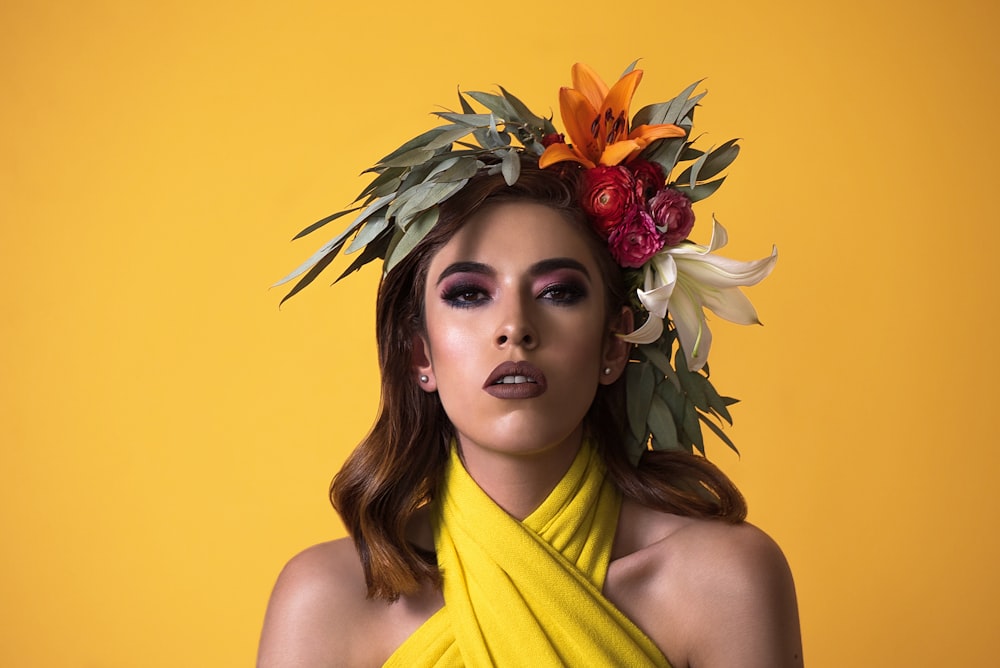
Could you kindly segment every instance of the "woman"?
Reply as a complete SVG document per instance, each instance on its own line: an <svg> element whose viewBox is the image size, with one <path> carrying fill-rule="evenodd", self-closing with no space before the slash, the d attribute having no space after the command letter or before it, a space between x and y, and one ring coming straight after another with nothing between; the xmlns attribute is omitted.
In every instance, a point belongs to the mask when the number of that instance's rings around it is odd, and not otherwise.
<svg viewBox="0 0 1000 668"><path fill-rule="evenodd" d="M278 579L266 617L258 662L263 666L566 665L801 666L801 650L793 584L781 551L761 532L744 522L744 499L723 474L702 457L682 451L644 451L634 466L625 445L630 430L624 378L633 360L634 307L629 303L621 256L586 204L587 172L576 168L545 168L521 154L512 180L509 159L499 171L487 163L435 207L434 221L407 253L397 258L387 249L388 270L378 291L377 324L383 402L376 424L335 480L330 494L352 537L316 546L293 558ZM652 430L645 442L663 441L661 430Z"/></svg>

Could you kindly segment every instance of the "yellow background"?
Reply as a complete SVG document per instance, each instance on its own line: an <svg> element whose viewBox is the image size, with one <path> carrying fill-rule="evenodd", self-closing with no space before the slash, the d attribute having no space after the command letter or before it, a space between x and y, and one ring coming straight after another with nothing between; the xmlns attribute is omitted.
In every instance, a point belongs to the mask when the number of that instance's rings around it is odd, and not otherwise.
<svg viewBox="0 0 1000 668"><path fill-rule="evenodd" d="M743 486L753 519L781 542L797 576L807 661L812 666L985 665L995 660L1000 551L994 508L1000 460L996 436L998 207L997 193L998 10L984 0L796 2L613 3L573 0L550 3L342 2L50 2L6 0L0 10L0 664L7 666L243 666L251 664L268 592L282 563L298 549L342 533L325 497L328 480L371 421L377 400L373 355L372 270L334 289L320 283L278 310L280 291L267 289L329 236L287 242L304 225L348 204L366 182L359 171L433 122L430 110L455 104L455 88L508 87L539 112L553 107L573 61L585 60L611 80L637 56L647 72L637 102L661 101L702 76L710 93L696 121L707 145L740 135L744 148L724 189L700 207L701 226L713 210L732 232L730 255L750 260L778 244L781 256L773 277L750 292L767 326L742 329L715 321L714 378L722 391L742 397L731 434L744 453L739 460L714 441L709 453Z"/></svg>

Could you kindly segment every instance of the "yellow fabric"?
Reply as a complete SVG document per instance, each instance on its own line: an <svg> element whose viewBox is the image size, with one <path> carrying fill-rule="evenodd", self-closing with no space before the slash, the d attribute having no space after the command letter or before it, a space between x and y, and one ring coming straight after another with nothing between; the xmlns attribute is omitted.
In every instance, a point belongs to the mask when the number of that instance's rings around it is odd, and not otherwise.
<svg viewBox="0 0 1000 668"><path fill-rule="evenodd" d="M384 665L416 668L463 666L669 666L656 644L601 594L622 497L606 477L605 469L594 449L585 443L568 472L546 500L521 523L497 506L468 475L454 449L446 471L438 508L435 535L438 563L442 570L445 605L399 648Z"/></svg>

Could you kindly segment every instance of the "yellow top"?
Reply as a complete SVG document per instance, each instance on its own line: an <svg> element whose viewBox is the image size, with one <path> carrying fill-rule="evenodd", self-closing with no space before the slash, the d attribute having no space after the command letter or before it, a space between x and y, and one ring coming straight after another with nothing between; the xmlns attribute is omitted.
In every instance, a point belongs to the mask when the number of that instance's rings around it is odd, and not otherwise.
<svg viewBox="0 0 1000 668"><path fill-rule="evenodd" d="M435 517L435 539L438 562L443 578L444 606L397 649L384 666L415 668L462 666L670 666L662 653L648 637L601 593L621 504L620 494L607 478L604 467L593 447L585 442L569 470L546 500L521 523L494 503L466 472L454 447L448 463Z"/></svg>

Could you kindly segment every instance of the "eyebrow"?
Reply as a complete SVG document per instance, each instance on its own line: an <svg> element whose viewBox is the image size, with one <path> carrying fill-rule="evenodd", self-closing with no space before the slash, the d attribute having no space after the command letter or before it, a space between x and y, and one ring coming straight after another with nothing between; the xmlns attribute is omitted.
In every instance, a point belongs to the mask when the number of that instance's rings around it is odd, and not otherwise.
<svg viewBox="0 0 1000 668"><path fill-rule="evenodd" d="M574 259L566 257L560 257L541 260L530 267L528 272L532 277L561 269L571 269L579 272L591 281L590 273L582 263ZM495 276L496 272L491 266L483 263L468 261L454 263L445 268L437 278L436 286L449 276L460 273L470 273L488 276Z"/></svg>

